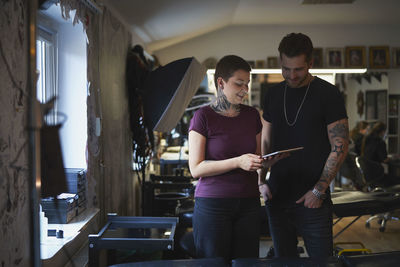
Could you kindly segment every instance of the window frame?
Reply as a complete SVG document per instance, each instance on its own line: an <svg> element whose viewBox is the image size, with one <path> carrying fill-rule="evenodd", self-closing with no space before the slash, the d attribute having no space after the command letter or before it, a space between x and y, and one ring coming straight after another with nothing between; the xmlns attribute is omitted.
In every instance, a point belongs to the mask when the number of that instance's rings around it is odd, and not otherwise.
<svg viewBox="0 0 400 267"><path fill-rule="evenodd" d="M42 18L38 18L36 43L37 51L37 68L38 72L36 97L41 103L45 103L55 98L52 110L46 115L44 119L47 124L53 125L59 123L58 103L57 98L59 94L58 85L58 33L54 28L47 26L48 22Z"/></svg>

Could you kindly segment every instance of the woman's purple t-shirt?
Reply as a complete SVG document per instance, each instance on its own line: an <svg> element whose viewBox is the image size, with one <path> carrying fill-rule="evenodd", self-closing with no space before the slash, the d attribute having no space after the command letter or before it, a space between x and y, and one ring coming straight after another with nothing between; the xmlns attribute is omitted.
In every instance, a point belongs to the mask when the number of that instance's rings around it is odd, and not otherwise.
<svg viewBox="0 0 400 267"><path fill-rule="evenodd" d="M205 160L223 160L239 156L248 153L256 153L256 135L261 132L262 126L259 113L256 109L245 105L241 105L240 114L235 117L229 117L223 116L215 112L210 106L206 106L196 111L190 123L189 131L193 130L207 138L206 139ZM200 177L196 187L195 196L198 197L223 198L259 197L258 182L257 172L250 172L238 168L222 174L213 176Z"/></svg>

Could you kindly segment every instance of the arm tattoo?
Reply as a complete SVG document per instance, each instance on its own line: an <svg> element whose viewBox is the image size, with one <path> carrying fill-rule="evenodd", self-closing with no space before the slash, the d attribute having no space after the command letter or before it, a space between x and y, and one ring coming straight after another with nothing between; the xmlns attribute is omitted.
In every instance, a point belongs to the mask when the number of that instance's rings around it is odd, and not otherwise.
<svg viewBox="0 0 400 267"><path fill-rule="evenodd" d="M348 139L349 134L349 130L347 124L343 123L337 123L333 128L329 130L330 139L331 138L335 138L340 137L338 138Z"/></svg>
<svg viewBox="0 0 400 267"><path fill-rule="evenodd" d="M343 148L343 144L341 144L338 142L334 144L334 148L332 152L336 152L337 156L337 157L341 157L339 156L344 153Z"/></svg>
<svg viewBox="0 0 400 267"><path fill-rule="evenodd" d="M333 128L329 129L328 135L333 148L332 147L332 152L336 153L337 158L341 158L345 152L345 142L348 143L349 135L349 131L347 123L339 122Z"/></svg>
<svg viewBox="0 0 400 267"><path fill-rule="evenodd" d="M340 166L344 159L347 153L349 133L348 127L347 120L343 120L336 123L333 127L328 130L328 134L329 138L332 148L331 152L327 159L322 173L320 179L315 186L316 190L323 191L328 187L330 182L334 179Z"/></svg>

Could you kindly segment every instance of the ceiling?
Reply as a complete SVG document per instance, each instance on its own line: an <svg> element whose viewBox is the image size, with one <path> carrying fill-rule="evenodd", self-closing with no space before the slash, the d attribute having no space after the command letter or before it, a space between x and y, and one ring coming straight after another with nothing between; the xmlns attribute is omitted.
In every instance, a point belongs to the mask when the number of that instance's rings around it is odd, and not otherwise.
<svg viewBox="0 0 400 267"><path fill-rule="evenodd" d="M155 51L163 48L230 25L293 25L326 24L373 24L400 25L400 0L355 0L350 4L302 4L303 0L146 0L103 0L102 2L106 5L136 34L144 41L148 50ZM309 0L306 2L343 2L343 0L327 0L317 1Z"/></svg>

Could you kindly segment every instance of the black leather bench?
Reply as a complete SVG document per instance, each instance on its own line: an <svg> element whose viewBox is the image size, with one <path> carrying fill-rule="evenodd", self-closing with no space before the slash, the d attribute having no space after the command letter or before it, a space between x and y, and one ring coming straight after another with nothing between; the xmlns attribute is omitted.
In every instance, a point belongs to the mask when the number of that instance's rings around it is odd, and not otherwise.
<svg viewBox="0 0 400 267"><path fill-rule="evenodd" d="M234 259L229 266L222 258L200 259L168 260L164 260L140 262L126 263L111 265L111 267L169 267L223 267L227 266L238 267L378 267L395 267L399 266L400 260L400 251L390 252L352 256L331 257L324 260L319 260L308 258L285 258L263 259L246 258Z"/></svg>
<svg viewBox="0 0 400 267"><path fill-rule="evenodd" d="M390 252L370 254L365 255L349 256L341 256L340 259L345 265L347 267L396 267L400 266L400 251L393 251L395 252Z"/></svg>
<svg viewBox="0 0 400 267"><path fill-rule="evenodd" d="M350 191L344 191L340 192L335 192L331 193L333 205L333 210L334 214L338 217L359 216L387 212L396 209L400 209L400 194L392 192L372 192Z"/></svg>
<svg viewBox="0 0 400 267"><path fill-rule="evenodd" d="M232 267L284 267L282 266L289 267L301 267L299 266L308 267L340 267L344 266L342 262L336 257L332 257L325 260L316 260L309 258L292 258L294 259L286 258L262 259L254 259L250 258L246 259L238 259L232 260Z"/></svg>
<svg viewBox="0 0 400 267"><path fill-rule="evenodd" d="M226 267L230 266L225 262L223 258L207 258L205 259L193 259L171 260L165 260L151 261L141 262L125 263L113 265L109 267Z"/></svg>

